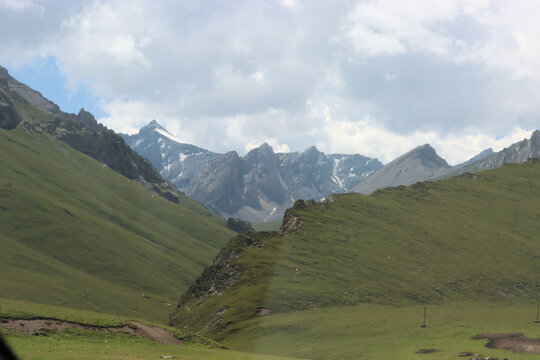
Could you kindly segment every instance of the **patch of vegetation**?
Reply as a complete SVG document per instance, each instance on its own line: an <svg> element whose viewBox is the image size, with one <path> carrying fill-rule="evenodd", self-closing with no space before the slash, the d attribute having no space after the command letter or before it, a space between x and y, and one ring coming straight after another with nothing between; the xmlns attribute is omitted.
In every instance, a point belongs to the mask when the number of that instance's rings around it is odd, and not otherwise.
<svg viewBox="0 0 540 360"><path fill-rule="evenodd" d="M278 231L280 228L282 224L282 220L277 220L275 221L268 222L262 223L256 223L252 224L253 228L257 231Z"/></svg>
<svg viewBox="0 0 540 360"><path fill-rule="evenodd" d="M0 163L2 174L0 181L0 287L3 297L42 303L113 313L164 321L182 292L218 252L221 246L234 234L225 227L225 222L185 196L181 196L179 204L174 204L146 190L138 183L128 180L89 157L46 135L31 134L21 129L0 131Z"/></svg>

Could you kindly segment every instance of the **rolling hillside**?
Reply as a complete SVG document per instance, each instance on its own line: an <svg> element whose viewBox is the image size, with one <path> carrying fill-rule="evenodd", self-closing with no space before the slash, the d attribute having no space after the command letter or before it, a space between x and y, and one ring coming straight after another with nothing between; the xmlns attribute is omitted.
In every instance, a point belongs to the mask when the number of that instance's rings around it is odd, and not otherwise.
<svg viewBox="0 0 540 360"><path fill-rule="evenodd" d="M535 160L519 165L506 165L498 169L475 174L467 174L436 183L422 183L377 191L372 195L351 194L333 195L322 203L297 201L292 209L287 211L281 233L273 232L262 233L250 232L238 236L229 243L182 297L170 323L198 331L218 341L251 336L243 324L258 317L317 309L332 308L369 303L378 305L411 306L418 304L444 304L460 301L478 301L484 303L532 302L540 299L540 282L537 276L540 270L540 162Z"/></svg>
<svg viewBox="0 0 540 360"><path fill-rule="evenodd" d="M12 130L0 130L0 274L1 297L155 319L164 319L171 310L170 305L211 260L232 235L222 220L191 199L180 194L177 205L147 190L137 182L129 180L88 156L47 134L37 134L20 127Z"/></svg>

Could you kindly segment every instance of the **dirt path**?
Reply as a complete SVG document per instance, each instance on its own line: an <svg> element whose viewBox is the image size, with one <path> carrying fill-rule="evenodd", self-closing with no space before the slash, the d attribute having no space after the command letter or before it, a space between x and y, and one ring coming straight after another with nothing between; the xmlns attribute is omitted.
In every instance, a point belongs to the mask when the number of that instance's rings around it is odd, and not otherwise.
<svg viewBox="0 0 540 360"><path fill-rule="evenodd" d="M78 323L52 319L34 319L30 320L24 319L9 319L4 322L0 322L0 328L13 330L29 334L33 334L38 331L44 329L51 329L61 331L70 328L74 328L127 333L151 340L162 344L177 345L183 344L183 341L175 337L174 334L167 330L157 326L149 325L134 321L130 322L126 325L118 327L105 327L86 325Z"/></svg>
<svg viewBox="0 0 540 360"><path fill-rule="evenodd" d="M473 339L477 340L482 339L488 339L489 341L486 345L486 347L494 349L501 349L534 354L540 354L540 339L530 339L521 333L511 333L507 334L501 333L487 333L474 336Z"/></svg>
<svg viewBox="0 0 540 360"><path fill-rule="evenodd" d="M138 327L134 332L139 336L164 344L179 345L183 343L180 339L177 338L169 331L160 327L155 326L151 326L138 322L133 321L129 323Z"/></svg>

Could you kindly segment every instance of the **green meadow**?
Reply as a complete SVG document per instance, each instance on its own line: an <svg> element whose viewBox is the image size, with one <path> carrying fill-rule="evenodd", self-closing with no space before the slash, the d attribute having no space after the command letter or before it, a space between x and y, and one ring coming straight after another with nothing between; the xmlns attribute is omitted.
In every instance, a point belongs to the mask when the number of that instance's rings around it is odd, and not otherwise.
<svg viewBox="0 0 540 360"><path fill-rule="evenodd" d="M128 180L91 158L44 134L33 134L20 129L10 131L0 130L0 167L0 274L1 297L146 318L164 321L175 306L180 294L217 253L221 247L234 234L225 227L225 222L194 201L182 195L179 204L174 204L146 190L138 183Z"/></svg>
<svg viewBox="0 0 540 360"><path fill-rule="evenodd" d="M500 304L488 304L473 302L461 302L443 305L431 305L427 306L426 327L422 329L423 315L423 305L400 306L368 304L331 308L308 310L260 317L233 325L228 336L222 343L232 348L252 352L315 359L456 359L459 353L469 352L479 354L483 357L533 360L540 355L485 348L486 340L471 340L474 335L493 332L504 333L520 332L530 338L540 338L540 324L535 323L537 304L512 303ZM428 350L433 352L419 353Z"/></svg>

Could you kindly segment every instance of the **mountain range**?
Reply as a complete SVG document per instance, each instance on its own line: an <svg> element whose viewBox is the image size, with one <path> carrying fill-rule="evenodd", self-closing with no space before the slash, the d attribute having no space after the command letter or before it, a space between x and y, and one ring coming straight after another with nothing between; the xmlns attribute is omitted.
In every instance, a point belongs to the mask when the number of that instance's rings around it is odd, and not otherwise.
<svg viewBox="0 0 540 360"><path fill-rule="evenodd" d="M196 146L180 142L154 119L134 135L122 135L126 142L135 150L150 160L161 174L189 196L223 217L236 217L253 222L265 222L279 220L284 212L296 199L312 199L319 201L334 193L342 193L351 191L368 194L378 189L412 184L419 181L436 181L469 172L474 172L498 167L505 163L518 163L540 154L539 131L533 132L530 141L526 139L496 153L491 149L487 149L463 163L451 167L428 143L413 149L384 166L377 160L358 155L333 154L327 155L311 147L300 153L274 153L272 148L266 143L252 150L242 157L236 152L218 154Z"/></svg>
<svg viewBox="0 0 540 360"><path fill-rule="evenodd" d="M286 208L290 207L296 199L303 198L321 200L333 193L342 193L348 191L364 178L383 166L378 160L359 155L332 154L327 155L312 146L303 152L287 153L274 153L273 149L266 143L252 150L242 157L234 151L223 154L218 154L193 145L182 143L154 120L134 135L122 135L126 142L136 151L150 160L161 174L189 196L223 217L236 217L253 222L265 222L281 219Z"/></svg>
<svg viewBox="0 0 540 360"><path fill-rule="evenodd" d="M508 163L521 163L540 156L540 131L536 130L531 134L531 138L520 141L498 152L494 153L492 149L486 149L466 162L450 167L445 160L441 158L429 144L418 147L397 158L358 183L353 189L354 192L369 194L378 189L412 184L421 181L438 181L462 174L467 172L471 173L496 168Z"/></svg>

